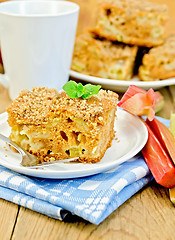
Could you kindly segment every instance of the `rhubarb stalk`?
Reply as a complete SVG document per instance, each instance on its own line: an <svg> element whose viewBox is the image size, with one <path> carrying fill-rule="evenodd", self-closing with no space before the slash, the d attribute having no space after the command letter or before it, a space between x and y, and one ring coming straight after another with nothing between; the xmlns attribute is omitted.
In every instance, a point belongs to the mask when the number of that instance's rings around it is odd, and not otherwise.
<svg viewBox="0 0 175 240"><path fill-rule="evenodd" d="M172 133L175 139L175 113L172 113L170 117L170 130ZM169 193L170 199L174 205L175 203L175 187L170 189L169 188Z"/></svg>

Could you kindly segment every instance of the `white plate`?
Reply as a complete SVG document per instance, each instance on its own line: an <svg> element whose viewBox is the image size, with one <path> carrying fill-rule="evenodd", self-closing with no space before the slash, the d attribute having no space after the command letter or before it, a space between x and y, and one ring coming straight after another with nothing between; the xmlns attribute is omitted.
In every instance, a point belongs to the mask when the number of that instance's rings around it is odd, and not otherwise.
<svg viewBox="0 0 175 240"><path fill-rule="evenodd" d="M70 76L71 80L72 78L86 82L94 84L98 84L102 86L105 89L107 89L120 92L125 92L128 88L130 84L135 85L144 89L147 90L150 88L152 88L155 90L159 89L159 88L175 84L175 78L170 78L165 80L155 81L138 81L140 80L136 77L128 81L119 80L107 79L91 76L79 73L74 71L70 71Z"/></svg>
<svg viewBox="0 0 175 240"><path fill-rule="evenodd" d="M92 175L109 170L116 167L120 164L126 161L134 156L142 149L146 142L148 137L147 129L140 119L122 110L118 109L117 112L117 116L115 122L115 127L116 135L112 143L112 145L106 152L104 156L99 163L92 164L78 163L56 163L53 165L36 168L27 168L20 165L21 159L20 154L13 152L6 148L6 143L0 142L0 164L16 172L31 176L47 178L58 179L74 178ZM0 114L0 133L1 133L9 137L10 129L7 122L7 113Z"/></svg>

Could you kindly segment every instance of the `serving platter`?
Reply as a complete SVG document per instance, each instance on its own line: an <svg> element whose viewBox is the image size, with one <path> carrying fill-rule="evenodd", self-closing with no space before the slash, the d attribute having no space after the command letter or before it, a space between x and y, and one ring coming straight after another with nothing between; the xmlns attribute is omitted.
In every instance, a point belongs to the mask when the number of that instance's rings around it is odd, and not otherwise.
<svg viewBox="0 0 175 240"><path fill-rule="evenodd" d="M128 81L118 80L108 79L91 76L76 72L71 70L70 73L70 79L77 80L87 83L96 84L98 84L102 86L102 88L112 90L118 92L125 92L128 88L131 85L135 85L144 89L147 90L150 88L152 88L155 90L159 89L166 86L174 85L175 83L175 78L170 78L165 80L153 81L140 81L137 76Z"/></svg>

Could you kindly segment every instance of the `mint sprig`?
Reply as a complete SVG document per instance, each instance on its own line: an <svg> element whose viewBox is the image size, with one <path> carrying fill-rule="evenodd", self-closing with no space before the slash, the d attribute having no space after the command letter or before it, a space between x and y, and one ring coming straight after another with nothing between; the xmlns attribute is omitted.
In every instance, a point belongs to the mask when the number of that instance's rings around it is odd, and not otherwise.
<svg viewBox="0 0 175 240"><path fill-rule="evenodd" d="M80 83L77 84L75 81L70 80L70 81L66 83L63 87L63 89L67 94L69 97L74 98L78 98L83 97L81 98L86 99L93 95L97 95L101 87L102 86L98 85L87 84L84 86Z"/></svg>

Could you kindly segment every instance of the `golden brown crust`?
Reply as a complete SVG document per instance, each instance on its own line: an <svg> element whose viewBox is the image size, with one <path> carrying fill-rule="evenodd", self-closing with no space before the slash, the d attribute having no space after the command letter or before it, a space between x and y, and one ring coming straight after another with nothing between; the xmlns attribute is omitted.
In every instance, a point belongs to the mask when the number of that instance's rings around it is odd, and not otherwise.
<svg viewBox="0 0 175 240"><path fill-rule="evenodd" d="M19 97L7 108L7 113L8 111L10 117L9 119L9 123L14 121L18 124L32 124L36 125L43 124L47 124L50 119L54 118L54 116L65 112L69 113L87 121L88 121L100 116L105 111L107 111L116 105L117 94L111 91L100 90L98 94L91 97L87 99L76 98L78 99L72 99L63 91L59 92L55 89L49 89L45 87L37 87L32 89L32 91L24 90L20 93Z"/></svg>
<svg viewBox="0 0 175 240"><path fill-rule="evenodd" d="M147 1L133 0L103 0L99 1L95 26L90 30L97 35L113 41L118 41L123 42L127 44L134 44L139 46L143 46L150 47L159 45L164 42L164 26L168 18L168 13L167 6L153 3Z"/></svg>
<svg viewBox="0 0 175 240"><path fill-rule="evenodd" d="M34 88L30 91L24 90L15 101L11 104L7 110L9 116L8 119L9 124L12 128L10 138L25 149L38 157L40 162L67 158L78 157L81 162L95 162L100 161L108 147L109 147L114 136L114 128L113 130L116 108L117 110L117 105L118 95L111 91L100 90L98 94L87 99L71 99L64 91L58 92L54 89L43 88Z"/></svg>
<svg viewBox="0 0 175 240"><path fill-rule="evenodd" d="M163 45L156 47L152 48L148 53L144 55L142 62L142 64L139 68L139 78L144 81L154 81L175 77L175 35L171 35L173 36L168 37Z"/></svg>
<svg viewBox="0 0 175 240"><path fill-rule="evenodd" d="M114 43L104 40L96 39L91 35L87 33L78 36L75 44L72 65L72 70L85 74L98 77L113 79L124 80L128 80L132 77L133 73L133 69L138 48L135 46L129 46L124 44Z"/></svg>

